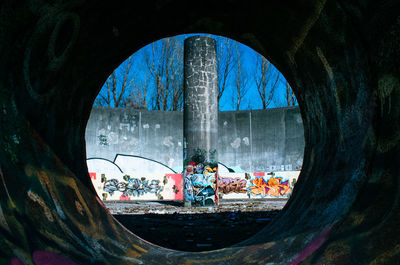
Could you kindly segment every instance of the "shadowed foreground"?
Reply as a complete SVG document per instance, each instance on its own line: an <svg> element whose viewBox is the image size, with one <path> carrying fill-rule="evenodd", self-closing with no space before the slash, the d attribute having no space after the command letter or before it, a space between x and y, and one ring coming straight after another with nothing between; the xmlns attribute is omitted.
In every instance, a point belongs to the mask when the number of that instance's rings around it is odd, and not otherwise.
<svg viewBox="0 0 400 265"><path fill-rule="evenodd" d="M231 212L194 214L157 214L135 215L113 215L117 220L128 229L143 239L160 246L176 250L197 252L213 250L228 247L249 238L258 232L263 228L277 215L279 211L245 212L235 211Z"/></svg>

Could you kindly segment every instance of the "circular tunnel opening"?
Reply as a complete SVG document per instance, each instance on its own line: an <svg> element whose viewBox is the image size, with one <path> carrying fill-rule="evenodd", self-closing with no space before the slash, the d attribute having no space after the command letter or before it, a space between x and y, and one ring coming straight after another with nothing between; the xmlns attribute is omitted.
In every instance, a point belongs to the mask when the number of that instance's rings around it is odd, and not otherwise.
<svg viewBox="0 0 400 265"><path fill-rule="evenodd" d="M8 0L2 7L1 20L6 30L2 31L0 89L2 114L0 147L1 203L0 213L1 229L1 263L40 263L51 258L65 264L67 259L79 264L106 263L134 263L157 264L164 259L174 263L244 264L248 263L317 264L371 263L395 264L398 259L398 243L399 189L398 185L399 135L398 121L399 81L398 55L399 39L398 1L386 1L384 5L371 1L365 3L338 1L276 2L258 1L245 5L240 1L205 1L200 5L183 1L153 2L121 1L110 10L110 4L99 1L36 1L22 6ZM163 36L171 36L181 32L200 32L226 33L250 45L275 63L296 89L303 116L306 143L302 174L284 211L265 228L248 240L235 247L199 253L184 252L161 248L138 238L119 225L99 203L88 177L85 161L84 133L91 106L100 86L115 66L140 46Z"/></svg>
<svg viewBox="0 0 400 265"><path fill-rule="evenodd" d="M301 114L293 90L281 73L264 57L245 45L228 38L207 34L200 35L216 39L216 67L218 75L218 169L218 185L214 188L213 195L218 194L219 205L215 206L212 196L194 207L184 207L183 201L183 136L184 80L183 67L185 39L200 34L185 34L159 40L144 47L130 56L110 74L96 98L86 130L86 143L87 163L91 179L97 193L111 213L128 229L145 240L167 248L189 251L203 251L224 248L240 242L254 235L269 223L284 206L291 195L301 169L303 157L304 139Z"/></svg>

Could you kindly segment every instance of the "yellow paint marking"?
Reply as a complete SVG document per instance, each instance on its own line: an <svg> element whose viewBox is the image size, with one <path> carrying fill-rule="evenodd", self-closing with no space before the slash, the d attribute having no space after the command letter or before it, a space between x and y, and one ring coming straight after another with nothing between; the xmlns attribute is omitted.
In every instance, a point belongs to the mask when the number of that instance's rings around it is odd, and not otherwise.
<svg viewBox="0 0 400 265"><path fill-rule="evenodd" d="M9 227L6 219L3 213L3 211L1 205L0 206L0 226L1 226L9 232L11 233L11 229Z"/></svg>
<svg viewBox="0 0 400 265"><path fill-rule="evenodd" d="M361 214L356 214L352 216L354 226L357 226L363 223L365 218L365 216Z"/></svg>
<svg viewBox="0 0 400 265"><path fill-rule="evenodd" d="M55 221L54 220L53 216L50 210L42 198L38 195L30 191L28 191L28 197L33 201L37 203L43 208L44 212L45 215L47 219L51 222Z"/></svg>
<svg viewBox="0 0 400 265"><path fill-rule="evenodd" d="M327 260L333 263L335 262L335 260L341 257L345 256L349 256L351 251L349 246L344 243L340 242L336 243L332 243L331 245L329 245L325 251L324 255Z"/></svg>
<svg viewBox="0 0 400 265"><path fill-rule="evenodd" d="M73 247L70 244L65 241L65 238L61 238L56 235L45 230L40 230L41 233L48 238L52 240L59 246L60 246L65 249L70 249Z"/></svg>
<svg viewBox="0 0 400 265"><path fill-rule="evenodd" d="M269 242L262 245L263 250L264 249L268 249L276 245L276 242Z"/></svg>
<svg viewBox="0 0 400 265"><path fill-rule="evenodd" d="M74 178L69 177L67 178L62 178L60 182L61 182L67 185L72 188L75 192L76 196L77 196L79 201L83 207L89 218L89 220L92 220L93 218L92 212L91 212L82 195ZM96 225L95 223L91 222L91 225ZM83 187L83 183L81 186Z"/></svg>
<svg viewBox="0 0 400 265"><path fill-rule="evenodd" d="M320 48L321 47L316 47L317 53L318 56L323 64L326 71L331 81L332 80L334 76L333 71L327 60L322 51Z"/></svg>
<svg viewBox="0 0 400 265"><path fill-rule="evenodd" d="M17 208L15 204L12 200L9 200L8 203L9 206L14 209L18 209Z"/></svg>
<svg viewBox="0 0 400 265"><path fill-rule="evenodd" d="M393 248L384 252L373 260L369 265L387 264L389 261L393 260L393 258L400 254L400 244L398 244Z"/></svg>
<svg viewBox="0 0 400 265"><path fill-rule="evenodd" d="M140 251L144 253L147 253L149 251L135 244L133 244L134 248L135 248Z"/></svg>
<svg viewBox="0 0 400 265"><path fill-rule="evenodd" d="M31 165L27 165L26 167L25 165L24 171L25 169L25 174L29 177L30 177L34 174L34 170L32 166Z"/></svg>
<svg viewBox="0 0 400 265"><path fill-rule="evenodd" d="M329 63L325 56L324 56L323 52L320 47L316 47L317 54L321 61L330 80L331 81L335 80L334 79L334 74L332 68ZM332 86L332 88L334 93L336 104L337 107L339 112L341 111L341 107L338 93L337 92L336 85Z"/></svg>
<svg viewBox="0 0 400 265"><path fill-rule="evenodd" d="M138 258L142 256L141 254L136 251L132 250L128 250L126 253L126 256L133 258Z"/></svg>
<svg viewBox="0 0 400 265"><path fill-rule="evenodd" d="M309 32L319 18L322 11L326 3L326 0L322 0L317 2L315 6L315 10L313 12L305 22L302 26L297 34L293 40L293 44L292 46L286 53L288 57L294 65L295 63L294 57L300 47L303 45L304 41L308 35Z"/></svg>
<svg viewBox="0 0 400 265"><path fill-rule="evenodd" d="M8 191L8 190L3 174L1 167L0 168L0 176L4 186L5 191L9 199L9 206L15 209L17 208L10 195Z"/></svg>

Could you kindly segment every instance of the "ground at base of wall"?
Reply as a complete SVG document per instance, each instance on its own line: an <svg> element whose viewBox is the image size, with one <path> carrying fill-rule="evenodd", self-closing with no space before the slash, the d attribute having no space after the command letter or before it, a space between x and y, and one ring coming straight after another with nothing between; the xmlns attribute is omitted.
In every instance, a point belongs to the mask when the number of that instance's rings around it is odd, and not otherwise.
<svg viewBox="0 0 400 265"><path fill-rule="evenodd" d="M196 252L214 250L228 247L243 241L254 235L267 225L279 212L278 209L273 211L259 211L243 212L239 211L211 213L164 214L120 215L114 215L118 221L135 234L143 239L160 246L176 250Z"/></svg>
<svg viewBox="0 0 400 265"><path fill-rule="evenodd" d="M183 201L104 201L105 207L114 215L131 215L154 214L190 214L213 213L219 213L239 211L242 212L257 212L279 210L283 208L287 201L287 199L252 199L230 200L223 200L225 199L219 201L219 206L191 207L184 207Z"/></svg>

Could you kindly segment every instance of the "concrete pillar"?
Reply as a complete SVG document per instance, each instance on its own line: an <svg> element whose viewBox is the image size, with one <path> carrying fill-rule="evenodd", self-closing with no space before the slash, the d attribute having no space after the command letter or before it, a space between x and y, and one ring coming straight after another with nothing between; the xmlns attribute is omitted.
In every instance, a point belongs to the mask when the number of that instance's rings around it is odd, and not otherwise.
<svg viewBox="0 0 400 265"><path fill-rule="evenodd" d="M184 155L184 183L185 205L188 206L193 204L210 204L211 200L216 204L218 200L216 192L216 178L212 179L213 173L216 177L217 160L218 120L218 75L216 61L216 41L210 37L202 36L194 36L186 39L184 45ZM203 183L204 187L196 189L196 185ZM211 191L209 187L214 188L214 195ZM199 189L204 189L200 194Z"/></svg>

